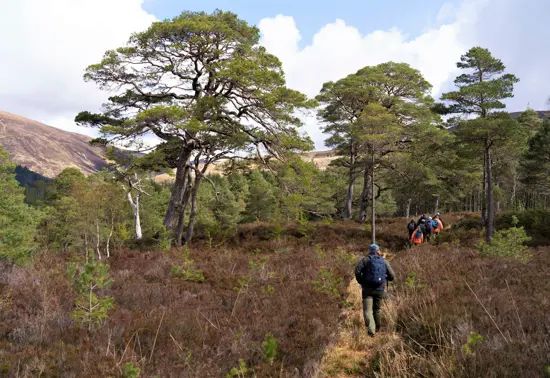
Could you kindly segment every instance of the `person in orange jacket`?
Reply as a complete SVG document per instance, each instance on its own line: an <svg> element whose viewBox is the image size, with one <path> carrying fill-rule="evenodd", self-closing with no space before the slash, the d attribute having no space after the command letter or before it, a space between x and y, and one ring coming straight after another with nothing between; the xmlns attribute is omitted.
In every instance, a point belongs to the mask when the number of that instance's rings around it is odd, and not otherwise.
<svg viewBox="0 0 550 378"><path fill-rule="evenodd" d="M442 222L440 217L440 213L436 213L438 214L433 218L433 228L434 240L444 228L444 226Z"/></svg>
<svg viewBox="0 0 550 378"><path fill-rule="evenodd" d="M424 242L424 234L420 226L417 226L410 239L411 242L416 245L421 244Z"/></svg>

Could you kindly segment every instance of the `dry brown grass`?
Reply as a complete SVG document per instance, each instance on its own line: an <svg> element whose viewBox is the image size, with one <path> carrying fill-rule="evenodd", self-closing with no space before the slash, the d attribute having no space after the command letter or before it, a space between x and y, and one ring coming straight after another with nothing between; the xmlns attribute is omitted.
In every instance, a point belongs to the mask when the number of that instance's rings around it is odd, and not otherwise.
<svg viewBox="0 0 550 378"><path fill-rule="evenodd" d="M427 245L397 253L391 262L398 278L392 289L391 300L385 302L383 311L385 331L374 340L368 339L362 322L359 288L351 282L350 300L353 304L341 329L339 342L327 350L322 365L324 376L341 377L543 377L550 364L550 282L550 248L540 248L534 251L535 258L527 263L494 259L481 259L470 245L475 244L476 232L469 234L470 240L458 240L452 234L445 237L453 242L438 246ZM467 341L472 331L480 335L484 339L477 344ZM449 224L459 221L464 215L446 216Z"/></svg>
<svg viewBox="0 0 550 378"><path fill-rule="evenodd" d="M220 248L210 248L207 240L199 240L191 249L191 257L207 279L202 283L183 281L170 275L171 267L182 262L181 251L159 252L120 251L109 260L114 285L103 293L115 297L115 310L104 325L92 331L74 324L70 317L75 295L65 273L67 256L41 255L28 268L0 265L0 376L40 376L89 377L122 376L123 365L130 362L141 369L141 376L222 377L242 358L257 377L461 377L542 376L544 367L550 363L550 285L549 248L538 249L529 263L478 258L472 248L453 244L406 249L406 221L401 219L381 220L378 240L383 249L396 251L391 260L397 275L396 284L391 286L391 300L385 303L382 332L373 340L367 337L362 318L359 286L351 281L354 263L367 249L371 239L364 226L349 222L315 226L305 231L291 224L278 236L274 227L267 224L244 225ZM335 278L344 278L332 295L317 291L313 285L321 269L332 269ZM265 363L261 343L268 332L280 341L279 353L274 365ZM467 353L462 349L473 330L485 338ZM458 221L462 215L443 217L447 225ZM470 245L472 241L462 240L460 245Z"/></svg>
<svg viewBox="0 0 550 378"><path fill-rule="evenodd" d="M132 363L142 369L142 376L215 377L225 376L242 358L258 377L308 377L316 374L325 348L335 337L346 288L351 276L356 257L350 253L368 245L368 236L359 226L341 235L339 225L320 227L304 237L293 225L276 238L270 225L245 225L223 246L211 249L206 240L199 240L190 250L196 267L204 272L205 282L198 283L181 280L170 275L172 266L182 262L181 251L159 252L119 251L109 261L114 285L101 294L115 297L115 309L105 324L91 331L73 323L70 316L75 297L64 270L68 256L40 255L30 267L22 268L5 265L0 272L0 298L9 297L9 301L1 301L0 324L0 375L25 376L121 376L124 363ZM336 296L320 292L313 285L321 269L329 269L343 282L333 287ZM266 363L262 351L262 342L268 332L280 341L278 357L273 365Z"/></svg>

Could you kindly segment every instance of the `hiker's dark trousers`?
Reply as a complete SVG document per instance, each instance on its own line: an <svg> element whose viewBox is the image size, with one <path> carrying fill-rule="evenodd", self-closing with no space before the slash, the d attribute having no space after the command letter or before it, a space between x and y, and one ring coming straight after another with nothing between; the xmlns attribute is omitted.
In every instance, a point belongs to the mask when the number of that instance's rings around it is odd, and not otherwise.
<svg viewBox="0 0 550 378"><path fill-rule="evenodd" d="M430 242L431 236L432 236L432 232L430 231L426 231L425 236L425 242Z"/></svg>
<svg viewBox="0 0 550 378"><path fill-rule="evenodd" d="M376 331L378 331L380 327L380 318L381 320L380 312L382 301L384 297L384 290L373 290L372 288L364 287L362 289L363 314L365 325L368 329L369 334L374 335Z"/></svg>

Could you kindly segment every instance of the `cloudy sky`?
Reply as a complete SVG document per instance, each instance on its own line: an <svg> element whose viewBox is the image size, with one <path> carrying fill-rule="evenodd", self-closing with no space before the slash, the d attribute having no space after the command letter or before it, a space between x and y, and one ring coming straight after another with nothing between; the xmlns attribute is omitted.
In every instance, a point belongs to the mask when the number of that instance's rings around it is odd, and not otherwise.
<svg viewBox="0 0 550 378"><path fill-rule="evenodd" d="M0 0L0 109L21 115L67 130L94 135L92 130L74 126L73 117L81 110L96 111L107 96L90 83L84 83L82 76L85 67L100 60L105 50L123 45L131 33L145 29L155 20L170 18L185 10L200 10L211 11L217 8L234 11L249 22L258 25L262 33L262 43L283 62L289 86L315 97L324 82L338 79L366 65L373 65L390 60L406 62L419 69L434 87L434 97L453 87L452 82L457 73L455 63L464 52L474 45L486 47L506 64L507 70L521 79L508 106L509 111L523 110L528 106L542 110L548 108L547 100L550 95L550 30L547 26L550 13L550 0L392 0L326 0L327 6L316 0L210 0L192 1L182 0ZM305 128L315 141L318 149L323 149L323 137L314 118L307 118Z"/></svg>

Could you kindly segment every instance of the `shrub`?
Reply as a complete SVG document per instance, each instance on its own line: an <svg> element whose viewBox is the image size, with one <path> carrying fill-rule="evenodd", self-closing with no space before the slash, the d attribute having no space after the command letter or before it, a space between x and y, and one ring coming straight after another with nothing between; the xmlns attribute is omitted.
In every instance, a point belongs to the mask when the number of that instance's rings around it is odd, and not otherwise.
<svg viewBox="0 0 550 378"><path fill-rule="evenodd" d="M337 297L341 296L340 295L340 286L344 280L341 278L336 278L332 270L331 269L321 268L317 276L317 280L314 280L312 283L314 287L318 292L326 294Z"/></svg>
<svg viewBox="0 0 550 378"><path fill-rule="evenodd" d="M267 362L272 366L276 358L278 352L279 340L273 337L274 336L270 333L269 333L265 335L264 341L262 345L264 356Z"/></svg>
<svg viewBox="0 0 550 378"><path fill-rule="evenodd" d="M484 337L473 331L472 331L469 336L467 342L462 347L463 352L467 355L471 355L473 354L472 349L475 345L483 341Z"/></svg>
<svg viewBox="0 0 550 378"><path fill-rule="evenodd" d="M205 281L205 277L202 270L195 268L194 261L190 258L189 253L189 249L185 246L182 256L183 261L181 265L173 265L171 271L172 276L179 278L185 281L197 282L201 282Z"/></svg>
<svg viewBox="0 0 550 378"><path fill-rule="evenodd" d="M140 368L136 367L131 363L126 363L124 366L123 377L126 378L138 378L140 373Z"/></svg>
<svg viewBox="0 0 550 378"><path fill-rule="evenodd" d="M532 239L528 236L523 228L512 227L507 229L497 231L489 243L483 241L477 246L481 257L501 257L515 259L525 262L532 258L528 248L523 244Z"/></svg>
<svg viewBox="0 0 550 378"><path fill-rule="evenodd" d="M92 259L81 268L79 274L75 265L69 266L69 272L72 277L77 276L75 280L75 289L78 296L75 302L76 308L72 315L74 320L78 323L86 324L90 328L94 325L100 323L108 317L108 313L114 306L114 298L110 297L100 298L97 294L97 290L109 287L112 283L109 279L109 273L108 275L109 266L102 263L95 262L92 254Z"/></svg>
<svg viewBox="0 0 550 378"><path fill-rule="evenodd" d="M237 367L233 367L230 371L226 376L226 378L231 378L235 377L239 378L243 378L247 376L248 370L246 363L244 360L240 359L239 362L239 366Z"/></svg>

